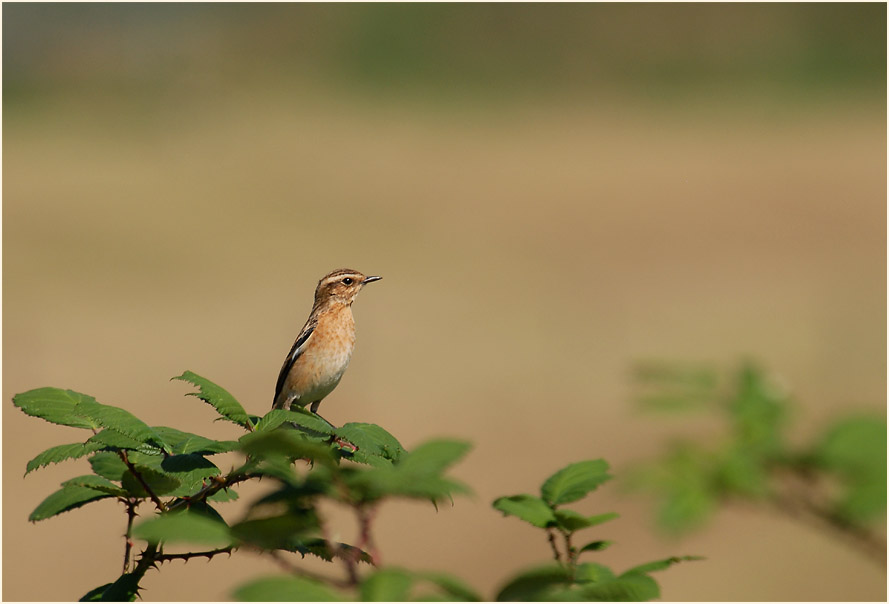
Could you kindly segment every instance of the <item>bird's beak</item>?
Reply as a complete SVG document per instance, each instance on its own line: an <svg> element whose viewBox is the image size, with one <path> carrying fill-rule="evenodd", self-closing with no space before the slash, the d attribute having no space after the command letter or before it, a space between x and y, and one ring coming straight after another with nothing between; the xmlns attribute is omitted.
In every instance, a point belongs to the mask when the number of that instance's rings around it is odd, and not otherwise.
<svg viewBox="0 0 889 604"><path fill-rule="evenodd" d="M381 280L383 278L380 276L366 276L363 283L366 284L375 281Z"/></svg>

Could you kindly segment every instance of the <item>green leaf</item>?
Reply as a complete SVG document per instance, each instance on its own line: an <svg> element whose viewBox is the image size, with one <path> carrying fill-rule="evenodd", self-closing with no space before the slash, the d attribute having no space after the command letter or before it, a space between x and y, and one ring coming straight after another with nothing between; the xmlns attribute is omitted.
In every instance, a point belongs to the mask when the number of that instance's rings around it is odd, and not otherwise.
<svg viewBox="0 0 889 604"><path fill-rule="evenodd" d="M599 583L614 580L616 577L613 571L607 566L597 563L586 562L577 565L575 576L575 582L582 583L587 583L592 582Z"/></svg>
<svg viewBox="0 0 889 604"><path fill-rule="evenodd" d="M182 487L169 493L176 496L186 496L194 494L204 486L209 478L222 474L217 466L200 454L182 454L169 456L160 460L160 470L178 481Z"/></svg>
<svg viewBox="0 0 889 604"><path fill-rule="evenodd" d="M317 499L317 495L334 494L340 490L340 486L332 484L334 480L332 472L328 468L316 467L299 480L293 483L281 485L279 489L270 492L253 503L252 508L258 510L264 507L274 510L280 510L282 506L300 512L311 507ZM261 515L268 515L267 511L256 512Z"/></svg>
<svg viewBox="0 0 889 604"><path fill-rule="evenodd" d="M320 434L332 434L334 430L332 426L315 414L300 408L288 410L274 409L267 413L256 425L256 432L268 431L278 427L285 423L295 424L300 427L312 432Z"/></svg>
<svg viewBox="0 0 889 604"><path fill-rule="evenodd" d="M290 512L284 515L246 520L232 526L231 533L241 542L257 546L264 549L283 549L295 551L300 543L308 536L316 533L319 526L317 516L314 509L308 508L299 513Z"/></svg>
<svg viewBox="0 0 889 604"><path fill-rule="evenodd" d="M411 452L405 454L394 465L369 469L354 467L341 470L343 476L350 489L350 496L361 501L374 501L386 496L399 496L437 501L449 498L454 493L471 492L465 485L441 475L448 467L459 459L469 448L469 444L461 441L441 440L434 440L421 445Z"/></svg>
<svg viewBox="0 0 889 604"><path fill-rule="evenodd" d="M49 422L65 426L89 429L95 429L101 426L89 418L74 413L76 405L84 401L95 401L93 397L72 391L49 387L43 387L13 396L13 403L28 415L41 418Z"/></svg>
<svg viewBox="0 0 889 604"><path fill-rule="evenodd" d="M622 573L621 578L629 574L647 573L664 570L675 564L686 561L697 561L706 559L700 556L679 556L651 562L636 566Z"/></svg>
<svg viewBox="0 0 889 604"><path fill-rule="evenodd" d="M206 496L206 501L221 503L238 500L239 496L238 492L230 488L220 490L207 497Z"/></svg>
<svg viewBox="0 0 889 604"><path fill-rule="evenodd" d="M559 527L570 532L572 532L600 524L618 517L617 513L608 513L591 516L585 516L573 510L565 509L557 509L555 512L555 517Z"/></svg>
<svg viewBox="0 0 889 604"><path fill-rule="evenodd" d="M831 426L817 444L813 456L816 462L829 469L852 477L870 480L876 480L882 477L884 485L887 469L887 459L885 454L887 446L887 425L885 419L870 417L850 417Z"/></svg>
<svg viewBox="0 0 889 604"><path fill-rule="evenodd" d="M646 574L627 574L613 580L596 583L589 583L552 593L550 597L555 600L571 600L617 602L646 601L660 597L660 590L656 582Z"/></svg>
<svg viewBox="0 0 889 604"><path fill-rule="evenodd" d="M210 381L190 371L186 371L181 375L170 379L185 381L199 387L199 393L189 393L188 396L195 396L209 404L224 418L249 430L253 430L253 425L246 412L241 405L231 394L221 387Z"/></svg>
<svg viewBox="0 0 889 604"><path fill-rule="evenodd" d="M34 470L69 459L74 459L82 457L100 449L102 445L95 443L75 443L52 447L44 451L27 463L25 475Z"/></svg>
<svg viewBox="0 0 889 604"><path fill-rule="evenodd" d="M560 529L570 532L572 532L588 527L587 518L583 515L573 510L567 509L557 509L554 513L557 523Z"/></svg>
<svg viewBox="0 0 889 604"><path fill-rule="evenodd" d="M594 515L587 517L587 526L595 526L609 521L614 519L619 518L619 514L612 512Z"/></svg>
<svg viewBox="0 0 889 604"><path fill-rule="evenodd" d="M319 538L309 538L300 540L290 544L286 549L295 553L299 553L304 557L307 555L314 555L330 563L334 558L357 561L372 564L372 559L368 553L356 547L343 543L337 542L331 543L334 547L332 551L326 540Z"/></svg>
<svg viewBox="0 0 889 604"><path fill-rule="evenodd" d="M401 569L394 568L380 569L369 576L360 584L360 594L362 601L409 601L409 592L414 580L411 574Z"/></svg>
<svg viewBox="0 0 889 604"><path fill-rule="evenodd" d="M110 480L120 482L128 469L117 453L111 452L98 452L88 459L94 473Z"/></svg>
<svg viewBox="0 0 889 604"><path fill-rule="evenodd" d="M716 457L715 478L718 483L718 487L727 494L746 496L755 498L767 495L768 491L768 468L759 455L754 451L749 451L745 446L732 446L722 455Z"/></svg>
<svg viewBox="0 0 889 604"><path fill-rule="evenodd" d="M62 487L75 486L86 487L117 497L125 497L129 494L117 485L110 481L102 477L94 475L84 475L66 481L62 483Z"/></svg>
<svg viewBox="0 0 889 604"><path fill-rule="evenodd" d="M308 441L298 432L294 430L275 430L262 432L254 432L241 437L240 442L241 451L255 458L264 458L285 457L291 459L307 459L323 465L332 466L336 464L333 453L328 446Z"/></svg>
<svg viewBox="0 0 889 604"><path fill-rule="evenodd" d="M608 465L606 461L599 459L579 462L570 465L555 473L545 481L541 488L542 498L551 505L559 505L579 500L612 477L607 473Z"/></svg>
<svg viewBox="0 0 889 604"><path fill-rule="evenodd" d="M164 457L160 456L144 455L137 452L131 452L128 456L130 461L145 478L146 468L150 475L148 482L156 494L168 494L176 496L189 496L201 489L207 479L220 473L219 468L200 454L190 454L172 455Z"/></svg>
<svg viewBox="0 0 889 604"><path fill-rule="evenodd" d="M128 470L124 473L121 480L123 488L134 496L139 497L148 497L149 495L142 483L143 480L155 495L161 496L173 493L182 485L177 479L165 473L143 465L134 465L142 481Z"/></svg>
<svg viewBox="0 0 889 604"><path fill-rule="evenodd" d="M153 543L185 543L205 545L211 547L224 547L232 544L232 540L227 526L202 514L185 511L177 513L167 513L142 522L133 528L133 537Z"/></svg>
<svg viewBox="0 0 889 604"><path fill-rule="evenodd" d="M259 477L267 476L292 485L298 484L302 481L295 471L293 463L290 459L282 457L271 457L263 459L255 459L249 460L242 470L252 475Z"/></svg>
<svg viewBox="0 0 889 604"><path fill-rule="evenodd" d="M101 601L102 596L105 591L113 584L111 583L106 583L89 591L83 596L78 600L82 602L97 601Z"/></svg>
<svg viewBox="0 0 889 604"><path fill-rule="evenodd" d="M75 509L96 500L111 497L110 495L89 487L73 485L69 485L51 494L42 502L36 508L29 517L29 521L36 522Z"/></svg>
<svg viewBox="0 0 889 604"><path fill-rule="evenodd" d="M335 435L352 443L366 454L380 457L394 462L399 460L404 451L404 449L395 437L381 427L375 424L351 422L334 431Z"/></svg>
<svg viewBox="0 0 889 604"><path fill-rule="evenodd" d="M87 418L102 427L113 430L139 442L150 444L165 451L170 452L168 446L158 434L138 418L126 410L116 407L99 403L90 397L82 400L75 406L73 413L81 417Z"/></svg>
<svg viewBox="0 0 889 604"><path fill-rule="evenodd" d="M435 572L420 572L413 573L417 577L433 583L441 589L448 595L460 601L482 601L481 597L476 591L459 579L448 574Z"/></svg>
<svg viewBox="0 0 889 604"><path fill-rule="evenodd" d="M279 409L272 409L255 424L255 432L263 432L272 430L280 426L286 422L286 417L287 413L283 410Z"/></svg>
<svg viewBox="0 0 889 604"><path fill-rule="evenodd" d="M357 463L367 465L378 468L384 468L392 465L392 462L384 457L365 453L365 451L360 449L356 450L350 450L347 446L339 447L337 442L334 446L343 459Z"/></svg>
<svg viewBox="0 0 889 604"><path fill-rule="evenodd" d="M662 460L636 468L631 476L631 480L639 487L644 487L655 491L659 498L658 523L661 528L675 534L681 533L700 526L706 521L717 505L719 483L713 480L716 459L711 451L685 443L681 443L673 448Z"/></svg>
<svg viewBox="0 0 889 604"><path fill-rule="evenodd" d="M605 549L614 543L612 541L602 540L598 540L589 543L583 546L579 551L580 553L588 551L600 551Z"/></svg>
<svg viewBox="0 0 889 604"><path fill-rule="evenodd" d="M199 454L186 454L166 456L146 455L133 451L127 455L130 461L155 494L160 495L188 496L198 491L203 485L205 480L220 473L219 468ZM148 496L140 481L130 472L117 453L107 452L97 452L89 460L94 472L98 475L113 481L122 482L124 487L135 496L142 497Z"/></svg>
<svg viewBox="0 0 889 604"><path fill-rule="evenodd" d="M839 517L850 524L861 526L885 516L887 501L887 495L885 475L882 480L876 478L874 482L858 482L850 484L841 495L836 504L836 512Z"/></svg>
<svg viewBox="0 0 889 604"><path fill-rule="evenodd" d="M238 442L230 440L224 441L218 441L194 434L163 426L158 426L153 428L170 446L172 453L177 454L185 454L198 453L204 455L208 455L232 451L238 448Z"/></svg>
<svg viewBox="0 0 889 604"><path fill-rule="evenodd" d="M101 601L111 601L115 602L128 601L135 601L139 593L140 587L138 584L139 578L133 573L126 573L119 578L105 589L101 597Z"/></svg>
<svg viewBox="0 0 889 604"><path fill-rule="evenodd" d="M786 422L789 403L787 395L774 386L763 372L753 365L748 363L741 368L738 375L736 391L728 406L732 418L736 442L742 445L752 454L765 459L771 459L779 455L784 446L783 429Z"/></svg>
<svg viewBox="0 0 889 604"><path fill-rule="evenodd" d="M308 474L305 481L294 483L284 484L280 488L265 495L253 503L251 512L263 508L275 510L280 510L282 506L300 513L310 508L310 503L313 497L326 492L330 487L331 478L329 473L320 480L316 480L316 475L322 472L316 470ZM267 515L265 511L256 513Z"/></svg>
<svg viewBox="0 0 889 604"><path fill-rule="evenodd" d="M496 601L539 601L546 598L546 594L554 588L571 583L570 571L561 565L551 563L547 565L533 568L520 573L508 581L499 591L496 597Z"/></svg>
<svg viewBox="0 0 889 604"><path fill-rule="evenodd" d="M186 511L192 514L197 514L205 517L222 525L227 526L226 522L219 512L204 500L197 501L190 501L186 502L186 507L174 509L171 513L181 513ZM180 498L174 501L181 501Z"/></svg>
<svg viewBox="0 0 889 604"><path fill-rule="evenodd" d="M139 451L148 454L160 455L163 453L161 449L152 444L140 441L125 435L115 430L109 429L105 429L90 438L87 442L97 444L106 447L110 447L115 449Z"/></svg>
<svg viewBox="0 0 889 604"><path fill-rule="evenodd" d="M299 601L311 602L316 601L343 601L344 596L329 588L324 584L314 580L295 576L272 576L254 580L242 585L235 590L234 596L237 601L274 601L278 602Z"/></svg>
<svg viewBox="0 0 889 604"><path fill-rule="evenodd" d="M538 497L527 493L508 497L500 497L493 502L493 507L507 515L511 515L540 528L545 528L556 524L556 516L548 504Z"/></svg>
<svg viewBox="0 0 889 604"><path fill-rule="evenodd" d="M558 509L554 512L559 527L570 532L571 532L598 525L619 517L618 513L607 513L590 516L585 516L575 511L566 509Z"/></svg>
<svg viewBox="0 0 889 604"><path fill-rule="evenodd" d="M138 584L138 580L133 573L126 573L113 583L108 583L93 589L83 596L79 601L135 601L140 588Z"/></svg>
<svg viewBox="0 0 889 604"><path fill-rule="evenodd" d="M704 483L690 482L678 482L668 490L658 513L658 521L661 527L672 533L680 533L701 526L710 516L716 507L717 502L713 494Z"/></svg>
<svg viewBox="0 0 889 604"><path fill-rule="evenodd" d="M402 472L420 474L439 474L463 457L471 447L468 442L444 439L429 441L420 445L408 454L404 455L396 466Z"/></svg>

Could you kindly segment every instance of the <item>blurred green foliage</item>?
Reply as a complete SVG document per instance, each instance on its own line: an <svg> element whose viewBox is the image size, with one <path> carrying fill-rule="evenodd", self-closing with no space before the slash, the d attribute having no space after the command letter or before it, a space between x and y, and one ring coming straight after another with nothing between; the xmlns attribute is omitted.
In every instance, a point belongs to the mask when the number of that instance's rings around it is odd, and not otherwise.
<svg viewBox="0 0 889 604"><path fill-rule="evenodd" d="M630 475L630 485L653 492L659 501L658 522L663 528L676 534L701 526L722 503L744 500L771 504L797 518L810 518L828 528L852 537L866 552L885 561L885 539L878 534L878 528L885 519L887 500L887 425L884 416L850 415L836 419L808 444L794 446L787 437L792 400L789 393L775 385L767 374L752 364L745 364L725 383L718 379L717 371L679 365L651 364L640 367L636 375L641 391L640 399L648 409L715 409L727 424L721 439L687 439L675 443L660 459L638 465Z"/></svg>
<svg viewBox="0 0 889 604"><path fill-rule="evenodd" d="M867 524L885 518L887 498L886 480L887 474L886 452L887 442L886 423L872 417L852 417L833 424L814 446L806 460L811 467L820 469L835 476L840 480L843 487L835 502L835 514L844 521L855 524Z"/></svg>
<svg viewBox="0 0 889 604"><path fill-rule="evenodd" d="M88 86L90 91L131 94L159 88L193 93L205 86L212 88L251 87L261 80L289 88L315 81L356 86L367 91L415 92L430 97L469 95L502 100L552 95L588 97L613 90L653 99L681 98L714 89L742 95L757 90L799 94L799 101L830 89L843 94L886 94L886 4L880 3L719 4L424 4L410 3L386 4L168 4L14 3L3 5L4 101L34 98Z"/></svg>

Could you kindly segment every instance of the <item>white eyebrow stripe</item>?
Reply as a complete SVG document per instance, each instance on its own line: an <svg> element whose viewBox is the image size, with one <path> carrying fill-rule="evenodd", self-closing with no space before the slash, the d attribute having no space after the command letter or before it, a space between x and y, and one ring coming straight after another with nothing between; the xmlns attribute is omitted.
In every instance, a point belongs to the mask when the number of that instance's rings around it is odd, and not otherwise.
<svg viewBox="0 0 889 604"><path fill-rule="evenodd" d="M323 284L327 284L339 282L343 279L347 277L351 278L354 280L359 280L363 275L356 273L341 273L327 277L324 281L322 281Z"/></svg>

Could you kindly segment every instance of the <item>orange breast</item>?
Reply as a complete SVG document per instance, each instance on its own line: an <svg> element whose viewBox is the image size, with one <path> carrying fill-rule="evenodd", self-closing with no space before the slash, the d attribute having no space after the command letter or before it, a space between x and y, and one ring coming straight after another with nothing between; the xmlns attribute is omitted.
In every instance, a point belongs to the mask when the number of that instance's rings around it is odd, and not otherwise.
<svg viewBox="0 0 889 604"><path fill-rule="evenodd" d="M285 387L298 398L293 402L302 406L322 399L330 393L339 382L349 363L355 342L354 320L349 306L324 312L319 316L317 326L296 362L288 377Z"/></svg>

